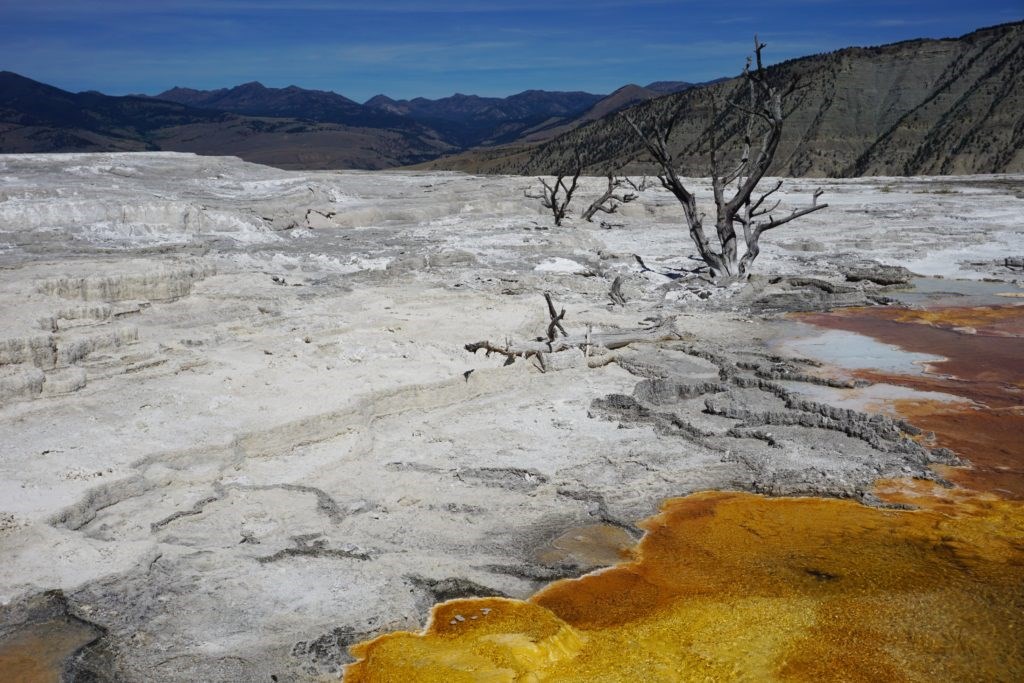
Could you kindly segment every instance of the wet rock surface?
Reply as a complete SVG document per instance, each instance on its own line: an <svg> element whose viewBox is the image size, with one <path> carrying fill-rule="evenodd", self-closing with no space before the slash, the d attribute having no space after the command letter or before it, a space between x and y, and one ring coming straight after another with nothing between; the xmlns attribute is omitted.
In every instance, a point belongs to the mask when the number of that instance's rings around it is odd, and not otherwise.
<svg viewBox="0 0 1024 683"><path fill-rule="evenodd" d="M654 189L623 209L624 230L572 223L554 230L521 193L531 179L432 174L288 173L223 159L157 154L5 158L0 223L0 465L4 495L0 497L0 635L16 633L33 619L13 615L50 590L61 589L67 612L100 635L74 650L81 681L318 680L337 676L348 659L347 645L390 630L417 628L435 601L478 595L526 597L548 582L609 564L663 499L708 489L845 497L872 503L870 483L881 476L935 476L927 466L954 456L919 445L907 423L819 403L793 388L835 385L813 362L769 354L770 319L785 311L883 303L889 292L873 282L845 282L843 270L878 248L874 225L852 228L873 190L861 180L826 185L838 198L836 213L807 226L814 243L792 234L793 249L765 240L758 278L722 286L691 272L688 246L668 196ZM611 333L670 324L676 338L615 349L550 353L544 364L467 354L462 345L480 339L530 341L546 333L545 290L554 294L571 334ZM918 231L883 247L887 264L936 245L960 245L966 262L983 221L993 239L1015 241L1020 200L1000 188L988 190L1005 208L1005 222L957 202L959 232ZM889 203L886 224L961 196L926 196L909 208ZM609 287L621 275L625 306L609 302ZM105 171L121 165L138 170L130 178ZM586 179L582 191L599 192L603 179Z"/></svg>
<svg viewBox="0 0 1024 683"><path fill-rule="evenodd" d="M105 633L104 629L74 614L65 595L60 591L46 591L16 603L0 607L0 670L6 680L17 681L110 680L109 662L103 661L95 646L101 642Z"/></svg>
<svg viewBox="0 0 1024 683"><path fill-rule="evenodd" d="M1002 260L1002 265L1007 268L1017 270L1024 270L1024 257L1018 256L1014 257L1007 257Z"/></svg>
<svg viewBox="0 0 1024 683"><path fill-rule="evenodd" d="M846 279L853 282L866 281L881 285L900 285L909 283L916 275L903 266L885 265L875 262L857 263L843 271Z"/></svg>

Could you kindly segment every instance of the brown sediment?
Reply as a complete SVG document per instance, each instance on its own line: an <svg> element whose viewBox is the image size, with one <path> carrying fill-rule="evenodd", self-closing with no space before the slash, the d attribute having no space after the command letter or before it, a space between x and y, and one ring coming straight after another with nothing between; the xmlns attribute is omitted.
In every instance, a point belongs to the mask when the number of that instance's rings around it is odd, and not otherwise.
<svg viewBox="0 0 1024 683"><path fill-rule="evenodd" d="M0 643L0 679L6 683L58 683L62 678L65 661L81 648L96 638L96 629L77 620L58 618L25 627L14 636Z"/></svg>
<svg viewBox="0 0 1024 683"><path fill-rule="evenodd" d="M975 490L957 486L945 486L934 481L922 479L884 479L876 482L874 488L875 495L884 502L897 505L910 506L914 508L922 507L950 516L954 516L979 505L983 506L993 501L1002 500L1001 496L989 493L981 493Z"/></svg>
<svg viewBox="0 0 1024 683"><path fill-rule="evenodd" d="M424 634L393 633L352 648L359 661L347 668L346 681L392 681L793 680L1020 680L1024 673L1024 590L1024 507L1018 502L967 492L954 500L922 488L914 497L915 511L871 508L851 501L805 498L770 499L751 494L709 492L667 501L660 514L642 523L647 532L637 549L637 560L578 579L556 582L526 602L502 599L457 600L437 606Z"/></svg>
<svg viewBox="0 0 1024 683"><path fill-rule="evenodd" d="M855 332L910 351L941 356L946 359L929 364L935 372L958 378L963 381L1008 385L1015 389L1018 405L1024 380L1024 306L1000 306L975 308L945 308L922 311L894 308L849 309L835 312L799 315L800 320L825 328Z"/></svg>
<svg viewBox="0 0 1024 683"><path fill-rule="evenodd" d="M966 399L991 408L1013 408L1024 404L1024 389L998 382L970 382L951 377L930 374L910 375L895 373L889 373L873 370L856 370L851 373L855 378L863 379L876 384L891 384L907 387L918 391L948 394Z"/></svg>
<svg viewBox="0 0 1024 683"><path fill-rule="evenodd" d="M549 542L537 552L537 559L547 566L568 565L585 568L601 567L616 563L627 558L630 550L635 544L634 540L623 528L604 524L597 524L571 528Z"/></svg>
<svg viewBox="0 0 1024 683"><path fill-rule="evenodd" d="M941 468L940 473L948 479L973 490L993 492L1006 497L1024 500L1024 408L991 408L986 406L930 401L899 400L891 402L897 413L916 426L934 434L934 445L948 448L970 460L970 468Z"/></svg>
<svg viewBox="0 0 1024 683"><path fill-rule="evenodd" d="M892 320L909 323L926 324L945 329L989 336L1024 336L1024 316L1020 306L1000 305L1001 306L945 307L923 309L901 308L871 309L877 311L886 311Z"/></svg>
<svg viewBox="0 0 1024 683"><path fill-rule="evenodd" d="M934 445L949 448L971 461L970 468L942 468L942 474L956 483L980 491L990 491L1011 498L1024 499L1024 306L990 306L973 308L903 309L857 309L833 313L801 316L802 320L822 327L857 332L906 350L944 356L946 360L929 364L928 373L909 375L868 370L854 372L856 376L874 382L901 385L920 390L945 393L967 398L973 403L952 403L936 401L896 400L889 404L915 426L934 433Z"/></svg>

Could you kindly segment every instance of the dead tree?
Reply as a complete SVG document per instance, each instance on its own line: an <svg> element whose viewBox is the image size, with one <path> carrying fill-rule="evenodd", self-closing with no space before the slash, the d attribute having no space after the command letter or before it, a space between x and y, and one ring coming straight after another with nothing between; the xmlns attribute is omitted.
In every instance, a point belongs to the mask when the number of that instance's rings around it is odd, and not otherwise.
<svg viewBox="0 0 1024 683"><path fill-rule="evenodd" d="M608 173L607 178L608 186L604 193L599 197L583 212L582 218L591 223L594 216L598 211L610 214L616 213L619 207L623 204L631 202L639 197L634 193L617 193L617 191L627 185L629 179L623 178L616 178Z"/></svg>
<svg viewBox="0 0 1024 683"><path fill-rule="evenodd" d="M633 182L629 177L624 177L623 180L638 193L642 193L649 188L654 186L654 182L645 175L641 178L639 182Z"/></svg>
<svg viewBox="0 0 1024 683"><path fill-rule="evenodd" d="M783 102L798 87L795 81L782 88L770 82L762 63L762 49L766 46L755 37L754 67L749 57L743 72L747 87L748 102L728 102L730 106L745 116L742 149L739 160L730 171L721 169L720 142L715 130L717 116L713 116L711 124L704 136L709 150L710 169L716 213L715 227L719 244L716 252L708 239L703 226L704 214L699 212L694 194L685 187L676 170L676 162L669 144L672 129L681 112L678 108L666 123L657 122L643 127L627 114L622 116L639 138L660 170L658 177L663 187L671 192L681 204L690 235L702 260L709 266L713 278L732 278L745 276L759 253L759 240L763 233L829 205L816 203L822 192L819 188L813 194L810 205L796 209L785 215L775 214L781 202L768 199L783 186L781 181L754 199L755 190L771 164L779 144L784 124ZM741 227L746 250L741 258L738 253L737 224ZM735 182L735 188L731 197L727 197L728 188Z"/></svg>
<svg viewBox="0 0 1024 683"><path fill-rule="evenodd" d="M564 182L568 174L563 172L556 175L554 183L550 185L544 178L538 178L543 187L540 193L532 193L528 190L523 193L528 198L541 200L541 204L552 212L556 226L560 226L568 212L568 208L578 184L578 180L582 172L582 160L577 156L575 170L569 185Z"/></svg>

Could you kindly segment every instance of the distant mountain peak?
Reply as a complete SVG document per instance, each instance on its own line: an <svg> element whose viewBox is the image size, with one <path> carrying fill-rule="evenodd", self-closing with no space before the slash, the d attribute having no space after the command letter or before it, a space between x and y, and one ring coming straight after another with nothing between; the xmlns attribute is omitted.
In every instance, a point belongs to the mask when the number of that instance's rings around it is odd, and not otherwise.
<svg viewBox="0 0 1024 683"><path fill-rule="evenodd" d="M189 88L176 87L155 97L197 107L253 116L267 116L290 117L351 125L378 127L400 124L394 117L381 119L382 113L363 106L337 93L326 91L305 89L293 84L284 88L269 88L256 80L229 88L213 90L197 90Z"/></svg>
<svg viewBox="0 0 1024 683"><path fill-rule="evenodd" d="M214 92L226 92L226 89L221 89L214 91L207 91L179 86L175 86L170 89L153 97L160 99L169 99L163 96L166 95L193 94L204 94Z"/></svg>

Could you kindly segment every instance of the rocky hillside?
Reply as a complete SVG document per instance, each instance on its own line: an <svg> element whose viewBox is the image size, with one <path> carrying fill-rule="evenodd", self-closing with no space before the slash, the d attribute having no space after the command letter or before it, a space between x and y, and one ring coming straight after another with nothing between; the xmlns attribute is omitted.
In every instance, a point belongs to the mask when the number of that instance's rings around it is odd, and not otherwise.
<svg viewBox="0 0 1024 683"><path fill-rule="evenodd" d="M879 47L855 48L784 62L769 69L771 79L781 83L797 79L804 86L789 99L790 115L771 173L798 176L833 176L1024 172L1024 22L981 29L958 39L908 41ZM583 150L591 172L623 167L636 171L649 170L635 136L618 117L609 116L535 147L511 149L504 157L493 153L435 161L431 167L511 173L552 173L569 163L577 150ZM677 110L681 115L672 137L684 174L701 175L707 171L706 153L700 150L699 140L712 122L711 96L734 99L741 95L741 80L732 79L642 103L631 110L638 120L664 120ZM738 111L725 110L713 122L728 149L735 148L741 128Z"/></svg>
<svg viewBox="0 0 1024 683"><path fill-rule="evenodd" d="M219 112L193 109L173 103L139 98L115 98L96 93L71 93L3 70L0 74L0 152L94 151L136 151L154 148L145 138L152 132L160 128L184 125L216 125L228 117Z"/></svg>
<svg viewBox="0 0 1024 683"><path fill-rule="evenodd" d="M622 87L598 101L586 111L576 117L564 118L546 122L542 125L527 131L520 135L518 141L527 143L548 141L592 121L598 120L611 114L654 98L660 97L668 93L680 91L694 86L688 83L676 82L660 82L652 84L657 88L646 87L630 84Z"/></svg>

